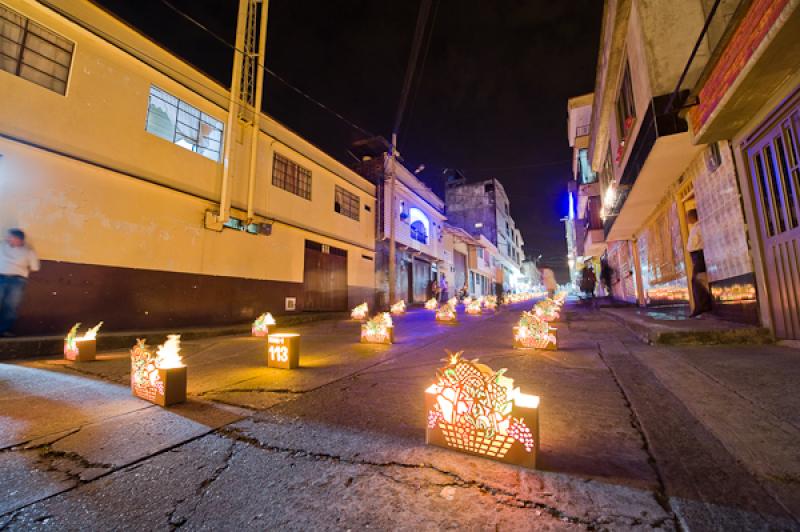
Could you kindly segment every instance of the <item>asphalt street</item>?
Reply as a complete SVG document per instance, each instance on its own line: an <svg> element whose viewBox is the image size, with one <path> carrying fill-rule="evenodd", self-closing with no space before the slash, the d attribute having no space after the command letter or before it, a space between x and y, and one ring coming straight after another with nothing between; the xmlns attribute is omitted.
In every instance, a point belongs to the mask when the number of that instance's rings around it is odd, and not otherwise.
<svg viewBox="0 0 800 532"><path fill-rule="evenodd" d="M715 530L800 529L800 459L795 450L800 424L797 394L790 392L800 373L799 352L773 346L655 348L643 344L602 312L568 305L557 351L513 351L511 327L529 302L477 317L460 313L458 326L437 325L431 312L416 308L395 320L396 342L393 346L360 344L357 321L323 321L293 328L302 338L301 368L292 371L266 368L263 339L231 336L184 342L183 351L189 377L187 403L164 409L131 396L128 351L102 353L96 362L72 363L54 357L0 364L0 528L12 530L171 530L328 530L401 529L533 530L612 529ZM424 393L447 351L459 351L496 369L504 368L524 392L540 395L541 454L538 469L526 469L425 445Z"/></svg>

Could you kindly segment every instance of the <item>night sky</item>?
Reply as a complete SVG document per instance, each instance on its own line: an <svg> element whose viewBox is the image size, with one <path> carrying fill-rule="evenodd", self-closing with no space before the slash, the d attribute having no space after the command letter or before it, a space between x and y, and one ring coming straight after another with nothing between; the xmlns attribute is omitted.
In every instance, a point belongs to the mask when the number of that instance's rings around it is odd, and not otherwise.
<svg viewBox="0 0 800 532"><path fill-rule="evenodd" d="M434 0L429 23L430 37L422 48L416 79L399 136L400 151L410 169L424 162L423 180L441 195L443 187L442 168L462 168L470 181L496 177L504 184L511 200L511 212L522 232L527 256L541 255L564 283L567 279L566 250L563 224L559 220L567 211L566 184L571 175L570 152L566 135L566 102L569 97L592 91L603 4L598 0L576 0L568 2L509 0ZM296 87L371 133L390 137L411 46L419 4L418 0L270 0L266 61L267 67ZM232 50L187 21L159 0L102 0L98 3L224 84L229 85ZM265 75L265 111L345 163L353 160L346 152L351 142L365 135L302 97L270 74ZM171 0L172 4L231 43L235 40L236 0Z"/></svg>

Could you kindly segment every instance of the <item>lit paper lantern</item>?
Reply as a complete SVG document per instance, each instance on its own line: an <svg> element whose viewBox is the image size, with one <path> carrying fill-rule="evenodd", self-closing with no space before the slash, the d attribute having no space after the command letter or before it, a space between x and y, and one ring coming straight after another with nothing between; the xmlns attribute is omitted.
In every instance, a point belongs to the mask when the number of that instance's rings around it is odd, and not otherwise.
<svg viewBox="0 0 800 532"><path fill-rule="evenodd" d="M276 325L276 322L271 313L267 312L259 316L253 323L251 330L252 335L258 337L263 337L268 336L270 326Z"/></svg>
<svg viewBox="0 0 800 532"><path fill-rule="evenodd" d="M406 305L404 300L401 300L391 306L390 310L392 315L400 315L405 313L406 311Z"/></svg>
<svg viewBox="0 0 800 532"><path fill-rule="evenodd" d="M361 326L361 343L368 343L391 344L394 342L394 332L392 319L389 313L379 313Z"/></svg>
<svg viewBox="0 0 800 532"><path fill-rule="evenodd" d="M553 350L557 349L557 342L556 329L551 326L550 323L540 319L534 312L523 312L518 324L513 328L514 340L514 347L522 349L531 348Z"/></svg>
<svg viewBox="0 0 800 532"><path fill-rule="evenodd" d="M369 311L368 304L365 302L356 306L351 312L351 318L357 320L362 320L366 319Z"/></svg>
<svg viewBox="0 0 800 532"><path fill-rule="evenodd" d="M560 316L560 305L551 299L547 298L540 301L534 306L534 314L542 320L549 322L554 322L559 320Z"/></svg>
<svg viewBox="0 0 800 532"><path fill-rule="evenodd" d="M456 297L452 297L447 301L447 305L449 305L454 311L458 303L458 299Z"/></svg>
<svg viewBox="0 0 800 532"><path fill-rule="evenodd" d="M96 360L96 340L97 332L104 323L101 321L81 336L76 335L81 324L77 323L72 327L65 338L64 349L64 353L65 359L73 361L92 361Z"/></svg>
<svg viewBox="0 0 800 532"><path fill-rule="evenodd" d="M497 307L497 297L495 296L486 296L483 300L483 306L488 310L496 311Z"/></svg>
<svg viewBox="0 0 800 532"><path fill-rule="evenodd" d="M161 406L167 406L185 401L187 388L187 367L183 364L180 354L180 335L169 335L166 342L159 347L154 355L144 339L139 339L131 352L131 386L133 395Z"/></svg>
<svg viewBox="0 0 800 532"><path fill-rule="evenodd" d="M466 304L465 311L468 314L475 315L479 315L482 313L481 302L476 299L472 299Z"/></svg>
<svg viewBox="0 0 800 532"><path fill-rule="evenodd" d="M436 312L435 318L437 322L441 322L447 324L457 324L457 318L455 308L449 304L445 304L440 307Z"/></svg>
<svg viewBox="0 0 800 532"><path fill-rule="evenodd" d="M426 443L527 467L535 467L539 448L539 434L538 415L539 397L522 393L513 384L513 379L504 376L505 368L496 372L476 360L468 361L461 357L462 352L450 354L447 364L437 372L436 381L425 391L425 402L427 414Z"/></svg>
<svg viewBox="0 0 800 532"><path fill-rule="evenodd" d="M438 306L438 302L437 302L436 298L431 298L424 304L424 308L428 310L436 310Z"/></svg>
<svg viewBox="0 0 800 532"><path fill-rule="evenodd" d="M300 335L296 333L277 333L268 335L267 350L267 366L272 368L287 369L294 369L299 367L300 349Z"/></svg>

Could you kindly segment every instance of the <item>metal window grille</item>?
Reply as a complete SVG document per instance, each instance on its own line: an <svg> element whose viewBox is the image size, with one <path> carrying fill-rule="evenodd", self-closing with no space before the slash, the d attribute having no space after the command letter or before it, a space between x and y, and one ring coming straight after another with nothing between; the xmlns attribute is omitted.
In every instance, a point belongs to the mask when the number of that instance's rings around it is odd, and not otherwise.
<svg viewBox="0 0 800 532"><path fill-rule="evenodd" d="M424 224L420 221L414 221L410 226L410 235L412 239L424 244L428 244L428 236Z"/></svg>
<svg viewBox="0 0 800 532"><path fill-rule="evenodd" d="M289 192L308 200L311 200L311 171L299 165L279 154L275 152L273 162L272 184Z"/></svg>
<svg viewBox="0 0 800 532"><path fill-rule="evenodd" d="M74 43L68 40L4 6L0 4L0 69L58 93L65 95L74 47Z"/></svg>
<svg viewBox="0 0 800 532"><path fill-rule="evenodd" d="M619 94L616 104L617 124L620 139L627 139L629 131L636 117L636 113L631 74L629 62L626 59L620 85Z"/></svg>
<svg viewBox="0 0 800 532"><path fill-rule="evenodd" d="M335 195L334 210L336 212L353 219L357 221L360 219L360 199L358 195L353 194L337 185L335 186Z"/></svg>
<svg viewBox="0 0 800 532"><path fill-rule="evenodd" d="M147 131L164 139L218 162L220 159L224 126L222 122L208 115L156 86L151 86L150 91L146 127Z"/></svg>

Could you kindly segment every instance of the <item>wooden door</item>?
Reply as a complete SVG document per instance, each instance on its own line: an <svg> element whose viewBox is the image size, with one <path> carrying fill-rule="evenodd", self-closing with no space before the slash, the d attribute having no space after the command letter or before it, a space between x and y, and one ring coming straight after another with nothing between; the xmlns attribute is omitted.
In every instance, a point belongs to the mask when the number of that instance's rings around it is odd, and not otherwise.
<svg viewBox="0 0 800 532"><path fill-rule="evenodd" d="M347 310L347 254L346 250L306 240L304 264L304 303L303 310L314 311L342 311Z"/></svg>
<svg viewBox="0 0 800 532"><path fill-rule="evenodd" d="M800 339L800 171L797 133L800 128L800 95L795 95L794 103L771 118L756 138L749 141L746 150L761 239L768 295L776 337L790 339Z"/></svg>

